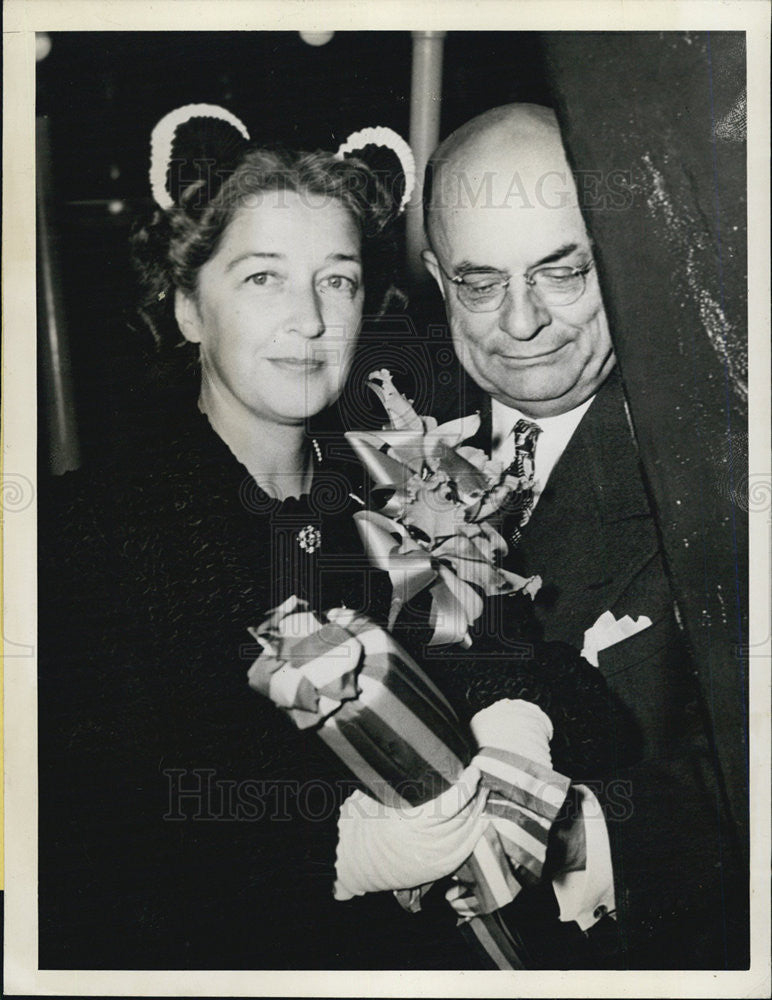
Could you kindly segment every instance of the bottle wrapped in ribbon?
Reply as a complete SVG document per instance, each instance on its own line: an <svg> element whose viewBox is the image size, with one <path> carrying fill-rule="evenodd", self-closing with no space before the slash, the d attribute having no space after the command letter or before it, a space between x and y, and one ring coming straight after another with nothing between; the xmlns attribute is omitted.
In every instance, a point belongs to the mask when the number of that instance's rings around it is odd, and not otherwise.
<svg viewBox="0 0 772 1000"><path fill-rule="evenodd" d="M365 616L343 608L329 610L324 620L311 611L307 604L293 597L274 610L260 626L249 630L264 650L249 669L249 685L287 712L299 729L312 727L375 799L389 806L416 806L447 792L473 758L489 791L485 812L488 818L473 852L454 874L456 885L454 896L465 895L469 917L492 913L515 898L524 884L540 878L550 829L566 797L570 780L554 771L543 748L525 756L522 734L516 734L512 747L481 748L477 755L473 738L463 727L443 694L392 636ZM418 910L423 887L404 886L398 896L406 909ZM540 737L548 748L548 732Z"/></svg>

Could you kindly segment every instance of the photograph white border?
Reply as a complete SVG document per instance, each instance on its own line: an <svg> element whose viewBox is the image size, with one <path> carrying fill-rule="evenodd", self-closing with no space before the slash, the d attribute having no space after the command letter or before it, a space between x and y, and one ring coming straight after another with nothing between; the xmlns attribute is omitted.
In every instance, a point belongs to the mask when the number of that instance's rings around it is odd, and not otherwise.
<svg viewBox="0 0 772 1000"><path fill-rule="evenodd" d="M2 470L4 502L8 476L36 491L35 210L35 31L238 30L746 30L748 55L749 189L749 359L752 593L750 637L752 864L752 966L749 972L425 972L118 972L37 970L37 951L36 588L36 506L33 501L3 516L3 594L5 763L5 995L306 996L479 996L760 997L769 995L770 732L769 727L771 506L770 478L769 95L770 6L767 0L661 0L494 0L430 2L423 0L172 0L6 0L4 5Z"/></svg>

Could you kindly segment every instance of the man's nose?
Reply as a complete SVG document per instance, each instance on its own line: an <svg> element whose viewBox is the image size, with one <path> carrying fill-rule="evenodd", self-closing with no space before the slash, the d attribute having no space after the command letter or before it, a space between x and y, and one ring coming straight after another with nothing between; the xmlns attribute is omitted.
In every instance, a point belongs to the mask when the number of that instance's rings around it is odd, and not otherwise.
<svg viewBox="0 0 772 1000"><path fill-rule="evenodd" d="M521 278L513 278L507 290L507 294L499 312L499 327L510 336L518 340L529 340L552 321L551 315L532 288Z"/></svg>
<svg viewBox="0 0 772 1000"><path fill-rule="evenodd" d="M320 297L315 288L311 286L306 288L298 288L292 292L293 300L289 323L290 329L309 339L320 336L325 331L325 323L322 313Z"/></svg>

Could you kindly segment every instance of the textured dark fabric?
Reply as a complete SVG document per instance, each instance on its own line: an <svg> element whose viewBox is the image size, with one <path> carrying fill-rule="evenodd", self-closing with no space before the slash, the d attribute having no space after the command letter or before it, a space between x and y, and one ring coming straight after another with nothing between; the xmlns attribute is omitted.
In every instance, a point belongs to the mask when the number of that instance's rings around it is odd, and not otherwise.
<svg viewBox="0 0 772 1000"><path fill-rule="evenodd" d="M286 717L247 686L246 671L257 653L246 626L259 624L268 609L295 591L321 606L386 607L384 581L363 567L347 494L359 478L358 465L324 460L309 500L271 503L199 414L158 430L158 436L99 476L69 475L52 490L40 509L40 679L39 683L40 873L40 963L44 968L423 968L476 966L454 929L454 918L447 905L415 917L405 913L388 892L341 904L332 899L337 805L356 785L313 732L299 734ZM310 523L321 525L324 550L311 558L294 543L297 530Z"/></svg>
<svg viewBox="0 0 772 1000"><path fill-rule="evenodd" d="M740 31L676 32L558 32L545 35L545 49L564 141L578 182L585 219L595 244L599 276L638 443L647 488L662 538L662 552L671 577L725 781L725 789L747 864L749 842L748 773L748 607L748 509L753 500L769 504L763 491L754 499L754 476L748 474L748 418L746 36Z"/></svg>
<svg viewBox="0 0 772 1000"><path fill-rule="evenodd" d="M413 655L450 701L460 720L467 722L477 712L502 698L526 700L539 706L549 717L554 727L550 748L553 768L577 782L610 768L615 750L615 704L600 673L588 665L576 648L560 641L545 642L540 637L542 629L534 616L531 598L520 595L487 599L482 616L470 629L471 648L428 646L431 631L426 625L410 625L399 618L394 634ZM425 593L412 601L409 609L424 622L428 617L428 601Z"/></svg>
<svg viewBox="0 0 772 1000"><path fill-rule="evenodd" d="M671 591L661 555L657 530L644 490L636 450L625 411L621 380L615 371L603 386L556 465L516 551L509 556L509 569L542 576L545 584L533 603L546 640L564 640L581 649L584 632L608 609L617 617L648 615L652 626L599 654L599 668L614 698L611 766L585 775L604 803L612 847L620 943L612 963L619 968L741 968L747 963L747 920L746 881L726 803L724 780L694 668L675 618ZM554 948L539 941L540 961L558 967L584 961L564 948L565 929L555 927ZM486 408L479 443L491 432ZM540 920L550 908L539 903Z"/></svg>

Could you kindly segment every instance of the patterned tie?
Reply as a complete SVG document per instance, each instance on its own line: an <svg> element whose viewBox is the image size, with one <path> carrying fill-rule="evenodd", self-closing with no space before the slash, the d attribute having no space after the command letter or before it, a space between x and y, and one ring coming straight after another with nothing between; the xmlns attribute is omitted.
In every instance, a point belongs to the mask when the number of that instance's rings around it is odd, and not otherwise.
<svg viewBox="0 0 772 1000"><path fill-rule="evenodd" d="M513 430L515 442L515 458L505 471L519 478L527 478L533 483L536 442L541 429L538 425L524 419L518 419ZM510 530L509 538L513 546L517 546L521 538L521 530L529 520L534 506L534 494L532 486L512 494L506 506L506 513L511 520L508 526Z"/></svg>

